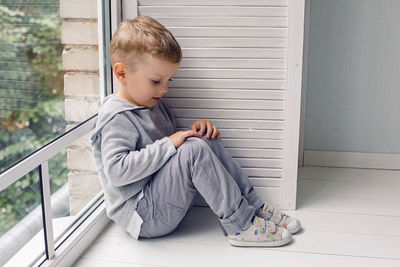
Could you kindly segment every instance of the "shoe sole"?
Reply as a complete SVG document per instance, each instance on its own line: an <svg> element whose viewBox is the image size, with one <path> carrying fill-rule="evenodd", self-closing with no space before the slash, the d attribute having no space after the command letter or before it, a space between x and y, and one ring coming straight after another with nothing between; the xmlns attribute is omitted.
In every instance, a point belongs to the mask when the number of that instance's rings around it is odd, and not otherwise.
<svg viewBox="0 0 400 267"><path fill-rule="evenodd" d="M282 239L284 240L272 241L245 241L235 240L228 238L228 242L232 245L234 246L247 247L273 247L282 246L292 241L292 238Z"/></svg>

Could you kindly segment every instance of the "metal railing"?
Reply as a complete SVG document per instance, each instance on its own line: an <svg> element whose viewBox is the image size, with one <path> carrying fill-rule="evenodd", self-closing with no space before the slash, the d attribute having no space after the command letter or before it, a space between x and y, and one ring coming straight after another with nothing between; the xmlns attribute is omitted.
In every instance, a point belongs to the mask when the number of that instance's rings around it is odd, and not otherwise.
<svg viewBox="0 0 400 267"><path fill-rule="evenodd" d="M54 256L55 250L53 232L51 204L50 182L48 166L48 160L94 128L96 123L97 115L95 115L90 118L74 127L74 128L66 132L54 140L47 144L7 169L0 174L0 192L7 188L12 184L39 166L39 181L41 190L41 197L42 215L46 257L50 259Z"/></svg>

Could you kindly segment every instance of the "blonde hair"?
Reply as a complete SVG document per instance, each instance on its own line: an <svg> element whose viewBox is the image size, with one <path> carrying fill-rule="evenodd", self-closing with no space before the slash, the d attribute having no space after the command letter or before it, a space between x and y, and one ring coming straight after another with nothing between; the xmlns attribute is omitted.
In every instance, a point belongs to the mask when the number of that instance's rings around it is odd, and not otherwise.
<svg viewBox="0 0 400 267"><path fill-rule="evenodd" d="M124 21L119 24L110 44L110 58L112 66L118 62L123 62L134 69L138 62L145 60L145 54L147 53L153 56L158 56L167 60L173 63L181 63L182 55L181 47L172 34L172 33L156 20L147 16L139 16L134 19Z"/></svg>

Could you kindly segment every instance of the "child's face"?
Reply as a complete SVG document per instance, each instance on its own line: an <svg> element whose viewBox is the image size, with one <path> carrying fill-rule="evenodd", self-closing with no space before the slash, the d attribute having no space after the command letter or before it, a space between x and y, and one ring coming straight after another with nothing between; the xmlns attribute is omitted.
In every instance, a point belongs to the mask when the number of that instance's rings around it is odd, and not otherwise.
<svg viewBox="0 0 400 267"><path fill-rule="evenodd" d="M119 96L136 106L154 107L159 101L168 91L168 82L171 77L174 76L178 69L180 63L171 63L171 62L159 57L155 57L148 54L146 56L146 60L140 63L136 66L136 70L132 71L127 68L125 79L118 91Z"/></svg>

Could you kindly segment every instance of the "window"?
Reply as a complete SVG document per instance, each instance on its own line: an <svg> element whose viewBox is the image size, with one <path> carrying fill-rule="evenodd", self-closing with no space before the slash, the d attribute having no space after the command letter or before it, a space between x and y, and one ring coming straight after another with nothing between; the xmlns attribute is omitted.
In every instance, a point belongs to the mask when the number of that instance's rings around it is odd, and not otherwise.
<svg viewBox="0 0 400 267"><path fill-rule="evenodd" d="M1 0L0 5L0 176L0 224L0 266L11 260L20 264L20 258L25 259L24 265L36 259L23 254L35 247L37 251L37 258L44 254L45 245L42 234L38 232L43 229L41 210L51 204L51 233L56 245L61 242L60 238L74 226L74 222L82 219L82 215L101 194L101 188L99 184L89 141L90 129L94 124L94 117L99 107L102 94L102 84L110 84L99 66L99 50L103 56L103 44L98 44L98 30L97 1L35 0ZM27 170L22 178L9 183L9 172L16 166L26 166L25 162L36 162L33 170ZM48 200L43 206L43 190L39 181L48 174L49 181ZM61 143L66 145L62 150L57 148ZM70 135L72 129L77 129L74 134ZM24 242L16 242L18 238Z"/></svg>

